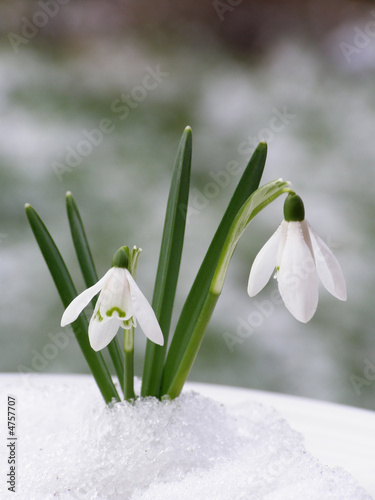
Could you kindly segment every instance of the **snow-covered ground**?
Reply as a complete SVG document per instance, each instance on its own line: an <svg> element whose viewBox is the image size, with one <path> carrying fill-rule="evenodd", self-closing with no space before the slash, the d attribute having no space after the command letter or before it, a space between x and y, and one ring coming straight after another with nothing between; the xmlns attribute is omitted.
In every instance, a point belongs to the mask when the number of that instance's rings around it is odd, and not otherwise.
<svg viewBox="0 0 375 500"><path fill-rule="evenodd" d="M8 453L14 461L15 492L9 492L4 474L1 485L1 498L13 498L21 500L77 499L126 500L211 499L220 500L291 500L310 499L370 500L370 496L358 484L354 478L340 467L329 467L320 462L305 449L303 436L292 429L279 413L268 405L244 398L237 404L222 404L187 389L177 400L161 402L153 398L138 400L133 404L119 403L110 409L105 406L91 377L5 376L0 377L0 389L3 401L9 395L15 403L10 406L15 417L13 435L7 442L14 447ZM1 412L2 434L6 431L5 412ZM353 440L357 439L358 430L353 429Z"/></svg>

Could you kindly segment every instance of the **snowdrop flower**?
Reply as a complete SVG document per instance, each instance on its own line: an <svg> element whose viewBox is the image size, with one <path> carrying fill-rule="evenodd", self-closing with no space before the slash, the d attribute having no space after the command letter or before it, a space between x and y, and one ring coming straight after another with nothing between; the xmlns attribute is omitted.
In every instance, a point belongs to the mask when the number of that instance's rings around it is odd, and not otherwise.
<svg viewBox="0 0 375 500"><path fill-rule="evenodd" d="M324 286L332 295L341 300L346 300L346 286L341 267L329 248L318 236L304 217L304 207L301 198L294 193L290 193L287 198L284 205L284 220L277 230L261 249L255 259L250 273L248 285L248 293L251 298L263 289L276 267L276 276L280 294L287 308L296 319L305 323L309 321L315 313L318 302L318 276Z"/></svg>
<svg viewBox="0 0 375 500"><path fill-rule="evenodd" d="M94 311L89 324L89 340L92 348L96 351L103 349L115 336L119 328L128 329L135 326L137 319L146 336L156 344L163 345L164 341L163 335L152 307L140 290L128 268L128 257L123 247L118 250L114 256L111 269L94 285L83 292L72 301L63 314L61 321L62 327L75 321L79 315L96 294L100 292Z"/></svg>

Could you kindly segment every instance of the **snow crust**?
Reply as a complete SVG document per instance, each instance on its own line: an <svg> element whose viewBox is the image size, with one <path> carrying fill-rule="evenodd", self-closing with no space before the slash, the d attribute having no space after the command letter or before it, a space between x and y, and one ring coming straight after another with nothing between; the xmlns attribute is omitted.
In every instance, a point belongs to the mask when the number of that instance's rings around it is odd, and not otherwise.
<svg viewBox="0 0 375 500"><path fill-rule="evenodd" d="M287 422L272 408L248 401L236 406L225 406L192 392L186 392L174 401L159 401L153 398L139 399L133 405L122 401L110 409L105 406L92 379L88 377L40 377L31 375L1 387L1 392L15 395L17 399L17 492L8 494L10 498L33 500L61 499L138 500L201 499L232 500L355 499L371 499L347 472L340 468L330 468L321 464L305 450L302 436L290 428Z"/></svg>

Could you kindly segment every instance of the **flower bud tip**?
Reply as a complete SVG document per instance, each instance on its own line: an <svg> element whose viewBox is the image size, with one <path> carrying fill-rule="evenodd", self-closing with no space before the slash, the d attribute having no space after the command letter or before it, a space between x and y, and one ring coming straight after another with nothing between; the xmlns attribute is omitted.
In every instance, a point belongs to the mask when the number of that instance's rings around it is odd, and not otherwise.
<svg viewBox="0 0 375 500"><path fill-rule="evenodd" d="M124 248L120 247L116 252L113 257L112 262L112 267L124 268L128 269L129 260L126 252Z"/></svg>

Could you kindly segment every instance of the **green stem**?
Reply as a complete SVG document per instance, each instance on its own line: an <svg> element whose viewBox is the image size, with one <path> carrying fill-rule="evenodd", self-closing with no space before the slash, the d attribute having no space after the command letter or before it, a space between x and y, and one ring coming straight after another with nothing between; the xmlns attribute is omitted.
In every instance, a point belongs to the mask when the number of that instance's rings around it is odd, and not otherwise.
<svg viewBox="0 0 375 500"><path fill-rule="evenodd" d="M123 393L124 393L124 362L116 337L108 344L107 349L110 355L112 363L114 368Z"/></svg>
<svg viewBox="0 0 375 500"><path fill-rule="evenodd" d="M294 193L289 186L289 182L285 182L281 180L272 181L263 186L256 191L243 206L237 215L229 231L222 250L214 275L210 288L210 292L214 294L220 295L223 287L226 275L232 256L240 238L251 221L255 216L267 206L283 194L290 193ZM256 198L261 198L261 202Z"/></svg>
<svg viewBox="0 0 375 500"><path fill-rule="evenodd" d="M134 384L134 328L132 327L129 329L124 330L124 345L125 359L124 382L124 394L125 400L130 401L135 399Z"/></svg>

